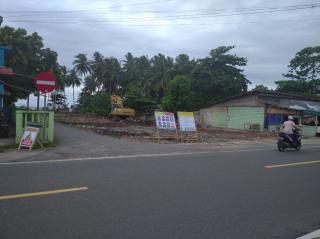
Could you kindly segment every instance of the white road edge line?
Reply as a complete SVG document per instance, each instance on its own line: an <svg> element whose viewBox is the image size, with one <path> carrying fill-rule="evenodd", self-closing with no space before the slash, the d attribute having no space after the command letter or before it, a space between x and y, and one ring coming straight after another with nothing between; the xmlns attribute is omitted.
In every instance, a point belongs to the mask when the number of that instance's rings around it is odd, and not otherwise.
<svg viewBox="0 0 320 239"><path fill-rule="evenodd" d="M315 239L320 238L320 229L315 231L311 233L310 233L296 239Z"/></svg>
<svg viewBox="0 0 320 239"><path fill-rule="evenodd" d="M151 157L157 157L170 156L189 155L217 153L224 153L237 152L264 151L268 149L263 148L259 148L257 149L250 149L228 150L215 151L193 152L176 152L170 153L150 154L146 154L124 155L107 156L95 157L73 158L51 160L33 161L28 161L22 162L24 161L14 162L6 162L0 163L0 167L2 165L10 165L27 164L31 164L52 163L64 162L77 161L95 160L116 159L134 158Z"/></svg>
<svg viewBox="0 0 320 239"><path fill-rule="evenodd" d="M28 161L22 162L24 161L14 162L6 162L0 163L0 167L2 165L9 165L30 164L34 164L49 163L68 162L77 161L96 160L115 159L136 158L141 157L139 158L146 157L161 157L166 156L185 155L189 155L217 153L224 153L241 152L245 152L264 151L268 151L271 149L269 148L255 148L251 149L246 149L224 150L211 151L197 152L176 152L170 153L150 154L146 154L124 155L107 156L95 157L74 158L60 159L52 160L32 161ZM320 148L320 146L309 146L311 147L306 147L309 148Z"/></svg>

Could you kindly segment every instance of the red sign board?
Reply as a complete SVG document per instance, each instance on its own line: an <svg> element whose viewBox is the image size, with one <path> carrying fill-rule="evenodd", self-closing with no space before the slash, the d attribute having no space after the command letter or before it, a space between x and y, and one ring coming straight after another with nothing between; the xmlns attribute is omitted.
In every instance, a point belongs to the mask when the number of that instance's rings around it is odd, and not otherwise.
<svg viewBox="0 0 320 239"><path fill-rule="evenodd" d="M47 72L41 72L36 76L35 81L35 86L38 91L42 93L47 93L51 92L55 90L57 85L57 80L52 70L51 70Z"/></svg>

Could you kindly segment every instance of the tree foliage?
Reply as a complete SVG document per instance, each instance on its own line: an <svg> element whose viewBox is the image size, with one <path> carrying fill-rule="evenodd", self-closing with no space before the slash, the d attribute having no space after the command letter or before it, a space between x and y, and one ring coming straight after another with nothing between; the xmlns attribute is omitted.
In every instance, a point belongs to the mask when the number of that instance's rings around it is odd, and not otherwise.
<svg viewBox="0 0 320 239"><path fill-rule="evenodd" d="M287 74L283 74L283 76L291 80L283 80L275 82L277 86L277 91L309 95L320 95L320 46L315 47L307 47L299 51L295 56L290 62L288 66L289 70Z"/></svg>
<svg viewBox="0 0 320 239"><path fill-rule="evenodd" d="M174 58L162 54L158 54L150 58L146 56L136 57L130 52L125 55L125 60L120 61L115 58L106 58L100 52L95 52L91 59L86 59L81 53L82 65L86 65L86 71L75 70L80 75L86 75L79 103L85 105L89 98L95 97L95 95L101 92L106 92L124 97L124 102L127 107L133 108L140 113L152 111L155 107L160 105L165 109L173 111L180 110L191 110L206 105L211 102L221 98L247 91L249 82L243 73L243 69L246 65L247 59L230 53L234 46L223 46L212 50L208 57L200 59L191 59L185 54L181 54ZM78 65L80 57L77 54L76 59ZM78 66L74 63L74 67Z"/></svg>
<svg viewBox="0 0 320 239"><path fill-rule="evenodd" d="M61 66L57 61L58 54L54 51L49 48L45 48L42 37L35 32L29 35L26 30L22 28L18 28L16 29L8 26L0 27L0 42L5 45L11 47L11 54L7 54L5 58L5 63L7 67L11 67L15 73L18 73L34 77L38 72L43 71L47 71L52 68L58 80L60 88L63 89L64 85L65 75L65 67ZM21 92L18 90L14 90L8 101L13 102L20 98L25 98L28 94Z"/></svg>
<svg viewBox="0 0 320 239"><path fill-rule="evenodd" d="M59 92L55 92L50 95L50 97L51 101L55 104L57 109L62 109L67 107L67 101L66 103L67 98L66 97L63 93Z"/></svg>
<svg viewBox="0 0 320 239"><path fill-rule="evenodd" d="M83 92L80 95L79 101L80 105L80 111L83 113L88 113L97 115L102 116L107 116L110 114L111 110L110 94L106 92L98 92L94 95L87 95L87 93Z"/></svg>
<svg viewBox="0 0 320 239"><path fill-rule="evenodd" d="M164 110L173 112L182 111L189 111L194 109L194 106L196 102L195 99L194 94L192 90L192 79L186 76L182 76L178 75L171 81L169 83L166 95L163 97L162 101L162 105L164 109Z"/></svg>
<svg viewBox="0 0 320 239"><path fill-rule="evenodd" d="M138 85L131 85L126 92L124 99L124 106L127 107L132 108L136 110L138 114L146 113L147 112L149 113L153 111L156 107L156 103L150 96L145 94L146 93L142 91L140 86Z"/></svg>
<svg viewBox="0 0 320 239"><path fill-rule="evenodd" d="M69 87L71 86L73 90L73 105L75 101L74 93L74 89L75 87L79 87L81 84L82 79L79 77L75 69L73 69L68 72L67 73L65 79L65 84L68 88Z"/></svg>
<svg viewBox="0 0 320 239"><path fill-rule="evenodd" d="M292 60L291 59L289 66L288 64L289 71L286 75L285 73L284 76L292 79L309 81L316 80L320 80L320 46L315 46L317 47L307 47L299 51Z"/></svg>
<svg viewBox="0 0 320 239"><path fill-rule="evenodd" d="M268 87L261 84L257 85L256 84L255 88L251 89L254 91L268 91L269 90Z"/></svg>
<svg viewBox="0 0 320 239"><path fill-rule="evenodd" d="M196 101L196 106L199 107L206 105L211 102L233 95L246 92L250 83L250 82L243 73L243 69L246 65L247 59L243 57L239 57L235 55L229 54L229 51L233 49L233 46L221 46L211 51L209 56L203 59L198 59L193 76L194 80L192 89L195 93Z"/></svg>

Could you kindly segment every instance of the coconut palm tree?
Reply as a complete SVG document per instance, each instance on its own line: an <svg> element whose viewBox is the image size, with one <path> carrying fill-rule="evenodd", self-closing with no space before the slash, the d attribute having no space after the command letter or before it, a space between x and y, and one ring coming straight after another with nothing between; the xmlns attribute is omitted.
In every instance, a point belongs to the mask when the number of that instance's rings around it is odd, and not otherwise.
<svg viewBox="0 0 320 239"><path fill-rule="evenodd" d="M73 61L73 65L75 70L78 75L82 76L82 77L92 72L91 71L90 63L87 58L86 54L83 54L81 53L75 56L75 60Z"/></svg>
<svg viewBox="0 0 320 239"><path fill-rule="evenodd" d="M80 77L78 75L75 69L71 69L73 70L69 71L66 77L66 83L65 81L66 86L72 86L73 90L73 105L75 104L74 93L74 88L75 86L79 87L81 85L81 81L82 81Z"/></svg>
<svg viewBox="0 0 320 239"><path fill-rule="evenodd" d="M98 52L95 52L93 55L93 60L90 61L91 72L92 74L90 77L90 85L92 85L92 81L94 80L96 82L96 86L98 89L99 90L103 83L104 71L104 58L102 54Z"/></svg>
<svg viewBox="0 0 320 239"><path fill-rule="evenodd" d="M162 54L159 54L155 56L150 60L151 68L150 67L151 75L151 89L153 92L153 96L157 98L159 102L163 96L165 91L167 87L168 82L173 79L174 66L174 62L173 59Z"/></svg>
<svg viewBox="0 0 320 239"><path fill-rule="evenodd" d="M84 81L84 86L83 91L85 92L89 92L91 96L92 95L97 92L96 91L96 90L98 87L96 79L93 75L90 75L86 77Z"/></svg>
<svg viewBox="0 0 320 239"><path fill-rule="evenodd" d="M116 58L110 57L112 58L105 58L104 60L103 67L104 65L103 72L103 90L107 92L108 90L110 93L111 94L117 94L117 92L119 87L120 73L121 67L119 62Z"/></svg>

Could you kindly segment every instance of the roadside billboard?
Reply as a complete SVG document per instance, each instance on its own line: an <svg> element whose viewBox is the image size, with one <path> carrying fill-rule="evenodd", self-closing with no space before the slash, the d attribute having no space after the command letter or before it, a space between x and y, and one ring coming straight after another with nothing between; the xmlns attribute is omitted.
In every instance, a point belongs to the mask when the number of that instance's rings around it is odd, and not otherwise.
<svg viewBox="0 0 320 239"><path fill-rule="evenodd" d="M186 132L194 132L196 131L196 127L195 123L194 114L193 112L178 112L178 116L179 122L180 130Z"/></svg>
<svg viewBox="0 0 320 239"><path fill-rule="evenodd" d="M176 130L176 124L175 120L174 113L170 112L155 112L155 116L156 124L158 129L175 130Z"/></svg>

